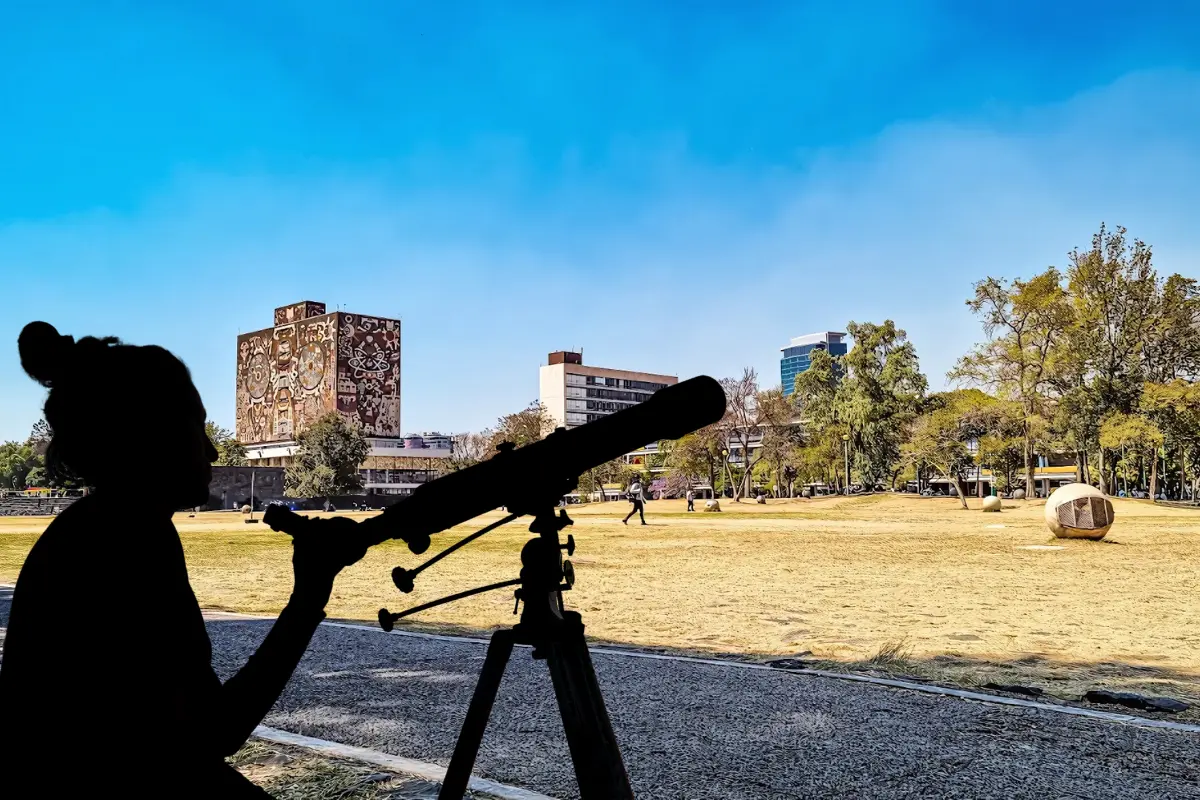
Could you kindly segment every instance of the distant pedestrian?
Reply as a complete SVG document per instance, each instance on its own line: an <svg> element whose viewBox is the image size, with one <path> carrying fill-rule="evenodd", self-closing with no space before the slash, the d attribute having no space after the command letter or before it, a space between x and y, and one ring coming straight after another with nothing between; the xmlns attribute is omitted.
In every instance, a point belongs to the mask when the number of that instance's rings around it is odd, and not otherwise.
<svg viewBox="0 0 1200 800"><path fill-rule="evenodd" d="M639 515L642 525L647 525L644 516L644 506L645 500L642 485L636 477L629 487L628 492L628 498L634 506L627 516L623 520L623 524L627 524L629 520L635 513Z"/></svg>
<svg viewBox="0 0 1200 800"><path fill-rule="evenodd" d="M695 510L694 506L695 494L694 490L689 487L686 493L687 505L687 511L691 512Z"/></svg>

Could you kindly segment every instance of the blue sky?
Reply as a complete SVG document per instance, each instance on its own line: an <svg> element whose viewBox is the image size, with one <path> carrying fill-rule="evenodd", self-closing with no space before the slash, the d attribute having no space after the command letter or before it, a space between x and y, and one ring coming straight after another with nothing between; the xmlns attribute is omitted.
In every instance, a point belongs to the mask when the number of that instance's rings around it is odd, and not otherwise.
<svg viewBox="0 0 1200 800"><path fill-rule="evenodd" d="M20 371L14 340L24 322L40 317L75 335L106 334L169 347L187 362L214 419L233 426L235 334L268 326L273 307L303 299L404 320L403 428L475 430L536 397L538 365L549 350L582 346L588 363L679 374L729 375L754 365L769 383L778 381L778 349L792 335L890 317L909 332L933 385L981 332L963 304L973 281L990 273L1011 277L1059 264L1105 220L1153 244L1159 271L1200 275L1200 5L1188 3L879 2L837 3L426 3L364 0L354 3L6 3L0 16L0 342L0 439L22 438L39 415L43 392ZM149 384L128 387L131 397L156 397Z"/></svg>

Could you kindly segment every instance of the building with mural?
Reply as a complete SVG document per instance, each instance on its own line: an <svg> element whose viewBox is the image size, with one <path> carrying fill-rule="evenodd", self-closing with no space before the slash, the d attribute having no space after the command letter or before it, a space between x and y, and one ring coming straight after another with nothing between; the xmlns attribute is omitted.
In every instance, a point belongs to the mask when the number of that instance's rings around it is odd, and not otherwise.
<svg viewBox="0 0 1200 800"><path fill-rule="evenodd" d="M237 336L236 436L246 447L248 466L287 467L295 451L297 438L309 424L334 411L363 432L372 449L362 468L369 491L403 495L420 483L435 477L450 452L425 448L418 456L406 454L401 436L401 324L400 320L339 311L328 314L323 303L305 301L275 309L273 327Z"/></svg>

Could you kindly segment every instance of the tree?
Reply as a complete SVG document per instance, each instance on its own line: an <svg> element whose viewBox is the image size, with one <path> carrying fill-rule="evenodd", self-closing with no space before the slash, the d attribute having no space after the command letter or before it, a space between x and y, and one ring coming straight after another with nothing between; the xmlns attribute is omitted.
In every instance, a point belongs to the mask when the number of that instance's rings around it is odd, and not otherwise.
<svg viewBox="0 0 1200 800"><path fill-rule="evenodd" d="M582 494L588 494L597 493L601 502L605 499L603 490L606 484L625 484L632 475L637 471L635 467L625 464L623 460L618 458L597 466L580 476L577 490Z"/></svg>
<svg viewBox="0 0 1200 800"><path fill-rule="evenodd" d="M1001 279L989 277L975 284L975 296L966 303L981 318L988 341L978 345L960 360L948 376L952 381L989 388L1000 397L1019 403L1023 417L1021 421L1026 488L1029 497L1034 494L1034 454L1039 430L1045 429L1060 376L1060 367L1065 354L1063 346L1074 317L1057 269L1051 268L1027 281L1015 280L1008 285Z"/></svg>
<svg viewBox="0 0 1200 800"><path fill-rule="evenodd" d="M778 490L786 487L787 495L791 497L791 486L795 479L796 470L795 465L797 451L804 443L800 424L789 421L780 424L772 425L763 430L760 452L761 458L760 469L764 471L764 478L770 477Z"/></svg>
<svg viewBox="0 0 1200 800"><path fill-rule="evenodd" d="M1100 446L1111 450L1132 451L1143 459L1148 458L1151 466L1149 484L1151 497L1156 496L1158 452L1164 441L1164 434L1154 423L1142 416L1129 414L1115 413L1106 417L1100 425L1099 442Z"/></svg>
<svg viewBox="0 0 1200 800"><path fill-rule="evenodd" d="M33 450L36 455L44 459L48 450L53 436L52 431L47 421L44 418L39 420L34 424L29 437L26 442Z"/></svg>
<svg viewBox="0 0 1200 800"><path fill-rule="evenodd" d="M931 398L930 410L914 422L910 438L903 448L906 459L916 466L932 466L952 481L963 508L967 508L964 478L976 464L976 458L970 449L971 442L978 442L992 427L996 401L977 388L948 392Z"/></svg>
<svg viewBox="0 0 1200 800"><path fill-rule="evenodd" d="M726 413L718 425L726 444L725 449L732 451L735 446L740 448L742 476L739 482L731 481L734 501L740 503L740 497L750 493L753 468L762 457L761 447L754 453L750 446L751 442L761 437L767 427L790 423L791 407L778 388L765 391L759 391L755 369L745 368L740 378L728 378L720 381L726 395ZM726 468L732 470L732 466L727 463Z"/></svg>
<svg viewBox="0 0 1200 800"><path fill-rule="evenodd" d="M205 424L205 431L218 453L218 457L214 464L218 466L245 466L245 448L241 442L237 440L232 432L220 426L214 421L209 420Z"/></svg>
<svg viewBox="0 0 1200 800"><path fill-rule="evenodd" d="M335 412L329 412L307 427L297 438L297 447L293 465L287 468L285 475L286 495L293 497L327 497L361 492L363 484L359 470L369 452L369 444L358 427L347 422L346 418Z"/></svg>
<svg viewBox="0 0 1200 800"><path fill-rule="evenodd" d="M1161 286L1155 314L1144 349L1146 379L1153 382L1166 383L1180 378L1195 379L1200 372L1200 291L1195 280L1172 273Z"/></svg>
<svg viewBox="0 0 1200 800"><path fill-rule="evenodd" d="M863 486L874 486L892 478L901 456L900 449L908 426L916 416L927 388L927 380L920 370L915 347L907 339L905 331L897 328L891 319L880 324L849 322L847 329L855 344L845 356L834 358L824 351L813 352L808 370L796 376L795 395L806 430L814 439L849 436L849 446ZM822 446L829 449L828 440Z"/></svg>
<svg viewBox="0 0 1200 800"><path fill-rule="evenodd" d="M46 469L44 466L39 465L32 468L28 473L25 479L27 487L46 487L50 485Z"/></svg>
<svg viewBox="0 0 1200 800"><path fill-rule="evenodd" d="M494 454L497 445L503 442L510 442L519 447L539 441L551 432L555 426L555 420L543 404L539 401L535 401L523 410L500 417L490 437L489 452Z"/></svg>
<svg viewBox="0 0 1200 800"><path fill-rule="evenodd" d="M802 483L820 482L836 488L842 488L841 478L844 456L843 428L836 425L829 425L822 428L806 430L806 445L798 450L795 455L795 467L798 480Z"/></svg>
<svg viewBox="0 0 1200 800"><path fill-rule="evenodd" d="M996 490L1006 492L1011 490L1016 484L1015 475L1024 467L1023 442L1020 436L1012 437L994 433L990 433L979 437L976 459L981 468L985 466L991 470Z"/></svg>
<svg viewBox="0 0 1200 800"><path fill-rule="evenodd" d="M1187 483L1188 451L1200 444L1200 385L1178 379L1167 383L1145 383L1141 399L1141 408L1164 436L1164 447L1178 454L1180 474L1180 498Z"/></svg>
<svg viewBox="0 0 1200 800"><path fill-rule="evenodd" d="M466 433L455 435L452 441L451 454L447 465L450 471L455 471L472 466L488 459L495 452L490 449L493 432L488 429L478 433Z"/></svg>
<svg viewBox="0 0 1200 800"><path fill-rule="evenodd" d="M723 429L719 423L715 423L671 442L660 442L660 450L663 454L668 477L687 482L688 486L701 481L706 481L715 494L717 488L718 472L724 459L725 442Z"/></svg>
<svg viewBox="0 0 1200 800"><path fill-rule="evenodd" d="M914 419L927 387L927 380L920 370L915 348L907 339L905 331L897 328L891 319L881 324L850 322L846 328L855 343L844 358L845 375L838 387L842 419L849 427L850 445L864 486L874 487L890 475L893 465L900 460L900 447L908 424Z"/></svg>
<svg viewBox="0 0 1200 800"><path fill-rule="evenodd" d="M1088 251L1071 251L1067 290L1073 312L1060 362L1059 379L1066 411L1054 420L1077 451L1077 462L1085 466L1087 458L1079 458L1079 450L1097 452L1101 490L1108 493L1111 470L1105 467L1106 449L1099 443L1099 420L1114 414L1127 415L1135 410L1146 375L1148 343L1155 326L1161 299L1150 247L1138 239L1128 245L1122 226L1110 231L1102 223Z"/></svg>
<svg viewBox="0 0 1200 800"><path fill-rule="evenodd" d="M0 488L23 489L27 486L27 478L31 470L41 466L41 461L28 444L10 441L0 444Z"/></svg>

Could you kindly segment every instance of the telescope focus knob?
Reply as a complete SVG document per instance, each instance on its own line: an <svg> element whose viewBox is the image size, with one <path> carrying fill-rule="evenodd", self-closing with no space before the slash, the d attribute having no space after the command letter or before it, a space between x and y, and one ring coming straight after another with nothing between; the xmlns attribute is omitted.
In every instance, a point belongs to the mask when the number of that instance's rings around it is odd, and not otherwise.
<svg viewBox="0 0 1200 800"><path fill-rule="evenodd" d="M568 534L566 544L560 544L559 547L567 552L567 556L571 556L575 551L575 541L572 534Z"/></svg>
<svg viewBox="0 0 1200 800"><path fill-rule="evenodd" d="M414 573L401 567L397 566L392 571L392 578L394 583L399 590L406 593L411 593L414 589Z"/></svg>

